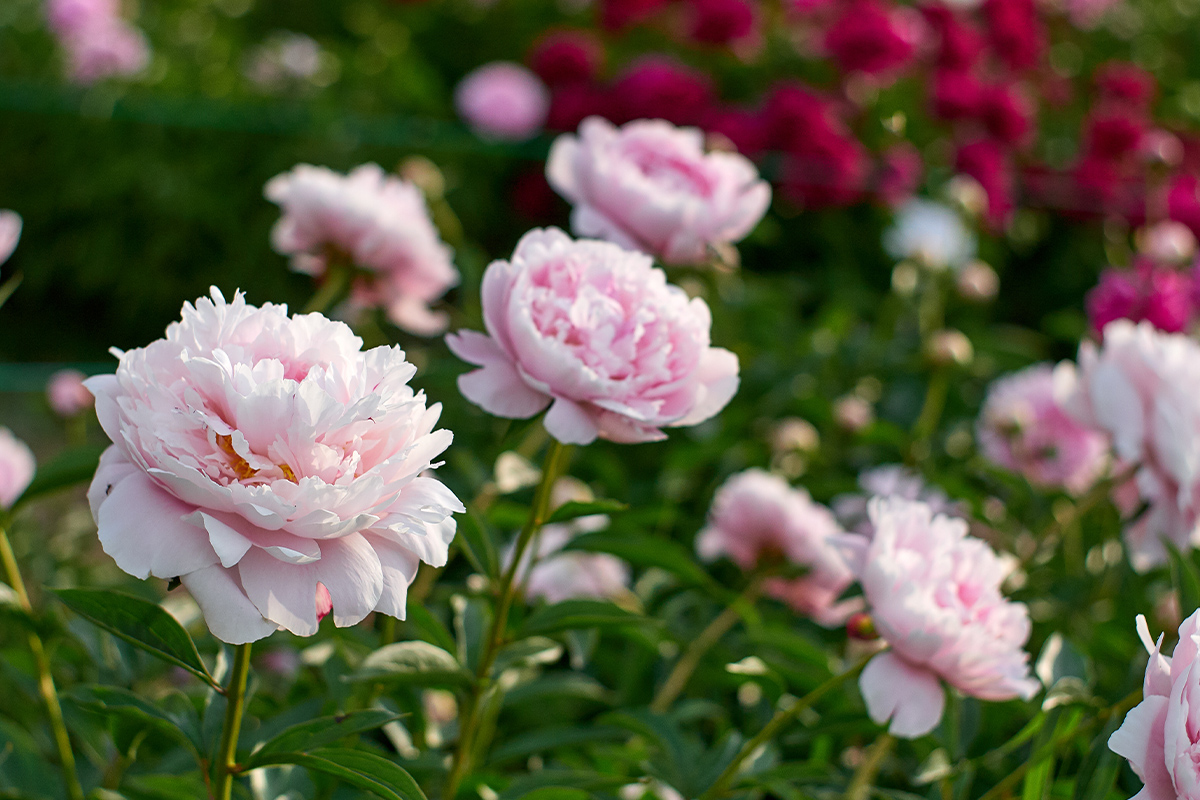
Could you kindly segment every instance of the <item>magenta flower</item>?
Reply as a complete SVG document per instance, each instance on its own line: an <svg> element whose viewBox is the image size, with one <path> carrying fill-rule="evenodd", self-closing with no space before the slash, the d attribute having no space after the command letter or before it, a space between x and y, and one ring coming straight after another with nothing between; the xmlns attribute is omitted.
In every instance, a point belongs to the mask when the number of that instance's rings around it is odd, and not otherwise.
<svg viewBox="0 0 1200 800"><path fill-rule="evenodd" d="M302 164L266 183L265 196L282 207L283 215L272 230L272 243L279 253L292 256L292 269L319 277L325 275L331 259L348 262L363 271L355 277L350 303L357 308L384 307L391 322L409 331L429 336L445 330L448 317L428 307L460 280L451 258L451 250L441 241L431 219L421 190L411 183L386 174L377 164L365 164L344 175L325 168Z"/></svg>
<svg viewBox="0 0 1200 800"><path fill-rule="evenodd" d="M30 484L36 472L36 463L33 453L25 443L14 436L8 428L0 427L0 508L9 509Z"/></svg>
<svg viewBox="0 0 1200 800"><path fill-rule="evenodd" d="M919 36L920 19L912 17L910 12L901 7L890 7L877 0L849 0L826 35L825 46L843 72L861 72L872 75L896 74L912 58Z"/></svg>
<svg viewBox="0 0 1200 800"><path fill-rule="evenodd" d="M746 0L691 0L689 34L694 41L714 45L727 45L751 35L754 31L756 20L755 6Z"/></svg>
<svg viewBox="0 0 1200 800"><path fill-rule="evenodd" d="M678 125L696 125L701 123L705 114L714 102L714 90L709 76L667 56L651 55L638 60L620 75L612 87L610 99L609 118L618 124L641 119L663 119Z"/></svg>
<svg viewBox="0 0 1200 800"><path fill-rule="evenodd" d="M572 229L577 235L599 238L651 254L670 264L698 264L710 259L712 248L734 243L749 234L766 213L771 195L769 184L759 178L755 166L739 153L705 151L702 131L676 127L661 120L638 120L618 128L597 116L584 121L577 136L563 135L555 141L547 161L547 176L552 186L573 204Z"/></svg>
<svg viewBox="0 0 1200 800"><path fill-rule="evenodd" d="M1147 259L1138 259L1133 270L1109 268L1102 273L1098 285L1087 294L1087 309L1093 329L1099 334L1111 321L1125 319L1135 322L1146 321L1163 331L1175 333L1186 329L1195 312L1194 294L1195 283L1191 275Z"/></svg>
<svg viewBox="0 0 1200 800"><path fill-rule="evenodd" d="M447 335L447 344L459 358L482 367L459 377L459 387L466 398L493 415L510 418L529 418L550 406L544 422L547 431L561 443L587 444L598 437L620 442L639 442L665 439L662 428L694 425L713 416L729 402L738 387L738 361L732 352L710 346L711 315L706 303L667 283L664 272L653 267L650 258L606 242L572 239L557 228L531 230L520 240L510 261L494 261L485 271L481 292L486 334L469 330Z"/></svg>
<svg viewBox="0 0 1200 800"><path fill-rule="evenodd" d="M844 534L829 509L814 502L805 489L793 488L781 477L758 469L751 469L730 477L718 490L709 513L708 523L695 540L697 552L705 561L727 556L744 570L751 570L761 562L782 559L806 570L802 576L790 579L770 578L765 585L766 593L788 604L798 612L827 627L837 627L862 607L861 597L842 600L841 596L855 580L841 553L842 540L853 534Z"/></svg>
<svg viewBox="0 0 1200 800"><path fill-rule="evenodd" d="M894 497L872 499L869 511L875 533L865 547L854 547L853 556L874 626L891 648L871 659L860 677L860 686L870 717L880 725L890 720L890 733L912 739L931 732L941 719L945 699L940 680L968 695L985 700L1030 699L1040 686L1029 674L1028 654L1022 649L1031 632L1026 606L1005 599L999 589L1011 567L983 541L969 536L966 521L934 514L927 504Z"/></svg>
<svg viewBox="0 0 1200 800"><path fill-rule="evenodd" d="M198 603L214 636L233 645L260 639L281 628L303 636L315 634L325 587L337 626L354 625L373 611L404 618L406 593L420 562L444 565L462 503L437 479L424 475L452 439L450 431L433 429L441 412L407 384L416 371L398 347L381 347L366 351L347 325L313 314L288 317L286 305L249 306L239 292L229 304L214 287L211 298L184 305L182 320L169 326L165 337L145 347L120 353L116 374L89 378L100 422L113 443L104 454L88 494L103 548L123 570L138 577L180 578Z"/></svg>
<svg viewBox="0 0 1200 800"><path fill-rule="evenodd" d="M546 123L550 104L549 91L536 74L520 64L500 61L481 66L464 77L455 90L455 105L459 114L481 138L510 141L523 141L540 133Z"/></svg>
<svg viewBox="0 0 1200 800"><path fill-rule="evenodd" d="M584 30L558 30L550 33L540 40L529 55L530 66L546 85L554 87L592 81L597 77L603 64L605 53L602 42L592 32Z"/></svg>
<svg viewBox="0 0 1200 800"><path fill-rule="evenodd" d="M1036 486L1065 489L1072 494L1083 494L1105 472L1109 464L1107 435L1084 426L1063 409L1057 398L1070 395L1075 389L1077 378L1073 364L1063 363L1056 368L1048 364L1035 365L996 381L990 389L980 414L977 429L978 440L984 456L994 463L1022 475Z"/></svg>

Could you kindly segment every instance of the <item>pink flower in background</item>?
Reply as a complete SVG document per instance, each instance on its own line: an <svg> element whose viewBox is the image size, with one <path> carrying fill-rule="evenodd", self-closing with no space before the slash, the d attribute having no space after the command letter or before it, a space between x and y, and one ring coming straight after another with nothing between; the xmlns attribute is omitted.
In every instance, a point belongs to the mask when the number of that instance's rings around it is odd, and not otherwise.
<svg viewBox="0 0 1200 800"><path fill-rule="evenodd" d="M920 153L915 146L907 142L899 142L884 152L876 175L876 193L884 204L894 208L899 207L912 198L921 182L924 169L924 163Z"/></svg>
<svg viewBox="0 0 1200 800"><path fill-rule="evenodd" d="M987 219L994 228L1002 227L1011 215L1016 203L1015 175L1010 153L1000 144L990 139L980 139L959 147L956 159L956 166L959 171L975 180L984 191L987 198Z"/></svg>
<svg viewBox="0 0 1200 800"><path fill-rule="evenodd" d="M257 640L280 628L305 636L316 633L322 585L328 593L337 626L352 626L374 611L404 618L407 589L421 561L444 565L462 504L442 483L424 474L451 441L451 432L433 429L441 410L407 385L416 371L396 346L361 351L362 342L346 325L315 314L288 317L286 305L249 306L239 292L229 304L214 287L211 298L184 305L182 320L169 325L166 336L144 348L120 352L116 374L89 378L100 423L114 443L104 453L88 494L102 546L123 570L137 577L180 578L199 604L215 637L232 644Z"/></svg>
<svg viewBox="0 0 1200 800"><path fill-rule="evenodd" d="M602 66L605 54L603 45L592 32L584 30L560 30L548 33L538 42L529 55L530 66L546 85L553 87L590 81L596 78Z"/></svg>
<svg viewBox="0 0 1200 800"><path fill-rule="evenodd" d="M0 264L5 263L15 250L19 241L23 226L23 221L20 215L13 211L0 209Z"/></svg>
<svg viewBox="0 0 1200 800"><path fill-rule="evenodd" d="M747 157L754 158L762 154L767 147L769 139L769 132L762 114L753 110L731 106L711 108L705 118L702 126L707 133L723 137L741 153Z"/></svg>
<svg viewBox="0 0 1200 800"><path fill-rule="evenodd" d="M950 120L968 119L977 117L982 113L987 97L987 90L983 83L971 72L956 70L940 70L935 73L932 96L932 109L934 114L943 119Z"/></svg>
<svg viewBox="0 0 1200 800"><path fill-rule="evenodd" d="M755 468L733 475L718 489L709 513L708 524L697 536L696 549L701 558L710 561L725 555L745 570L752 570L762 562L782 559L807 571L800 578L770 578L765 585L766 593L790 605L798 612L827 627L837 627L862 606L860 597L841 601L841 596L853 582L854 576L842 557L839 548L845 536L829 509L812 501L807 491L792 487L781 477Z"/></svg>
<svg viewBox="0 0 1200 800"><path fill-rule="evenodd" d="M1108 740L1109 748L1129 761L1131 767L1144 784L1144 789L1136 796L1142 800L1194 800L1200 796L1200 770L1194 757L1200 746L1200 733L1194 723L1195 710L1200 700L1200 612L1195 612L1180 625L1178 641L1171 656L1162 655L1163 635L1155 642L1151 637L1145 617L1139 614L1136 620L1137 632L1150 656L1145 672L1142 701L1128 712L1121 726Z"/></svg>
<svg viewBox="0 0 1200 800"><path fill-rule="evenodd" d="M114 0L48 0L46 7L47 18L53 32L67 52L69 71L72 78L81 83L91 83L108 77L133 75L143 70L149 61L150 51L144 34L121 18L118 3Z"/></svg>
<svg viewBox="0 0 1200 800"><path fill-rule="evenodd" d="M768 209L772 192L751 162L737 153L704 151L704 134L697 129L679 128L661 120L639 120L618 128L597 116L583 121L578 136L562 135L554 143L547 162L547 176L552 186L573 204L572 229L578 235L600 238L653 255L670 264L699 264L711 258L711 249L737 242L753 230Z"/></svg>
<svg viewBox="0 0 1200 800"><path fill-rule="evenodd" d="M94 399L90 391L85 387L84 382L87 376L78 370L72 369L63 369L54 373L47 382L46 391L48 401L51 408L58 415L64 417L72 417L94 406Z"/></svg>
<svg viewBox="0 0 1200 800"><path fill-rule="evenodd" d="M581 81L557 85L552 92L547 128L556 131L575 131L584 120L591 116L611 117L610 109L614 106L615 102L608 88L598 83L587 81Z"/></svg>
<svg viewBox="0 0 1200 800"><path fill-rule="evenodd" d="M983 35L960 14L943 3L933 2L922 4L919 9L929 29L936 41L936 53L935 64L940 70L967 71L974 67L985 47Z"/></svg>
<svg viewBox="0 0 1200 800"><path fill-rule="evenodd" d="M780 172L780 193L791 201L805 207L841 206L855 202L862 197L867 187L870 165L865 150L848 128L837 105L803 84L781 83L775 86L765 102L764 117L771 147L784 151Z"/></svg>
<svg viewBox="0 0 1200 800"><path fill-rule="evenodd" d="M891 497L871 500L869 512L875 533L866 546L854 541L853 559L874 626L891 648L871 659L860 677L860 686L870 717L880 725L889 721L891 734L912 739L931 732L941 719L945 698L940 679L973 698L994 701L1032 697L1041 685L1029 675L1028 654L1022 649L1031 632L1026 606L1006 600L999 590L1012 568L984 542L969 535L966 521L934 514L927 504Z"/></svg>
<svg viewBox="0 0 1200 800"><path fill-rule="evenodd" d="M691 39L697 42L714 45L727 45L750 36L754 31L756 20L755 7L745 0L690 0L688 9L690 15L688 33Z"/></svg>
<svg viewBox="0 0 1200 800"><path fill-rule="evenodd" d="M537 135L546 123L550 104L549 91L536 74L520 64L500 61L481 66L464 77L455 90L455 105L459 114L481 138L510 141L522 141Z"/></svg>
<svg viewBox="0 0 1200 800"><path fill-rule="evenodd" d="M619 31L632 25L641 23L652 17L668 5L669 0L601 0L601 19L603 27L611 31Z"/></svg>
<svg viewBox="0 0 1200 800"><path fill-rule="evenodd" d="M1010 69L1018 71L1032 68L1037 65L1046 49L1047 43L1046 30L1033 0L985 0L982 7L987 24L986 28L992 47L996 54Z"/></svg>
<svg viewBox="0 0 1200 800"><path fill-rule="evenodd" d="M1132 63L1119 61L1113 61L1105 64L1096 71L1094 80L1103 100L1132 107L1147 112L1157 90L1157 81L1152 74Z"/></svg>
<svg viewBox="0 0 1200 800"><path fill-rule="evenodd" d="M1082 425L1059 405L1056 397L1069 396L1075 389L1077 377L1073 363L1064 363L1054 367L1048 364L1035 365L1000 379L991 386L977 425L978 440L984 456L994 463L1024 476L1035 486L1062 488L1077 495L1087 491L1109 466L1107 435Z"/></svg>
<svg viewBox="0 0 1200 800"><path fill-rule="evenodd" d="M827 34L823 44L843 72L861 72L872 75L880 75L897 72L912 58L919 37L920 19L901 6L888 6L878 0L849 0Z"/></svg>
<svg viewBox="0 0 1200 800"><path fill-rule="evenodd" d="M857 482L862 493L845 493L834 498L832 506L839 521L850 530L869 536L873 530L868 513L869 501L876 497L891 497L920 502L929 506L934 514L961 517L967 512L962 504L951 500L940 487L930 485L917 473L902 465L890 464L873 468L860 473Z"/></svg>
<svg viewBox="0 0 1200 800"><path fill-rule="evenodd" d="M266 183L265 196L282 207L283 215L272 230L272 243L279 253L292 256L292 269L319 277L326 273L330 260L349 262L363 271L355 276L350 302L357 308L384 307L391 322L409 331L430 336L446 329L447 315L430 310L429 305L458 283L459 275L452 262L450 249L439 239L420 189L411 183L385 173L377 164L365 164L344 175L325 168L302 164Z"/></svg>
<svg viewBox="0 0 1200 800"><path fill-rule="evenodd" d="M10 509L17 499L22 495L33 479L36 471L36 463L33 453L25 443L14 436L8 428L0 427L0 508Z"/></svg>
<svg viewBox="0 0 1200 800"><path fill-rule="evenodd" d="M1034 103L1014 84L989 86L983 95L980 118L989 134L997 140L1006 144L1015 145L1026 139L1032 128L1035 110Z"/></svg>
<svg viewBox="0 0 1200 800"><path fill-rule="evenodd" d="M653 267L649 257L604 241L574 240L556 228L531 230L519 242L510 261L495 261L485 270L481 292L486 334L469 330L447 335L447 344L461 359L483 367L458 378L463 396L490 413L506 418L528 418L551 406L544 420L545 429L560 442L586 444L598 437L620 442L664 440L663 427L692 426L717 414L735 394L738 384L738 359L732 352L710 346L711 313L702 299L691 299L680 289L667 283L664 272Z"/></svg>
<svg viewBox="0 0 1200 800"><path fill-rule="evenodd" d="M1200 541L1197 524L1200 507L1200 393L1200 345L1185 335L1160 332L1149 323L1117 320L1104 327L1102 347L1085 341L1079 350L1079 381L1074 391L1061 399L1063 406L1083 424L1110 435L1116 457L1125 465L1139 465L1134 481L1140 499L1149 504L1148 510L1125 528L1125 539L1133 567L1143 572L1166 561L1165 540L1186 551Z"/></svg>
<svg viewBox="0 0 1200 800"><path fill-rule="evenodd" d="M1135 322L1146 321L1165 332L1181 332L1187 327L1195 312L1194 294L1196 287L1193 277L1170 266L1156 263L1147 258L1138 258L1133 269L1108 268L1101 275L1098 285L1088 293L1086 304L1093 330L1099 335L1111 321L1124 318Z"/></svg>
<svg viewBox="0 0 1200 800"><path fill-rule="evenodd" d="M696 125L701 123L706 112L714 104L714 93L710 77L706 73L693 69L667 56L649 56L639 60L625 71L611 87L609 118L618 124L641 119L663 119L678 125Z"/></svg>

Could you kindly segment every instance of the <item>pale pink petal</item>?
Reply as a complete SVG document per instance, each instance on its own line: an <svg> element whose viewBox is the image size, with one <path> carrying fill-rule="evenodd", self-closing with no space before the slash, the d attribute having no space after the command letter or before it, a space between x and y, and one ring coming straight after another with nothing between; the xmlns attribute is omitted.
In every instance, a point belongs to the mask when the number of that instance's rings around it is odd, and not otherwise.
<svg viewBox="0 0 1200 800"><path fill-rule="evenodd" d="M229 644L237 645L255 641L266 637L278 630L278 625L265 619L246 595L237 579L236 572L214 565L183 575L181 581L200 607L209 628L215 637Z"/></svg>
<svg viewBox="0 0 1200 800"><path fill-rule="evenodd" d="M317 579L326 587L332 600L335 625L342 627L355 625L375 609L383 592L383 574L380 559L363 535L355 533L345 537L324 541L321 545L322 558L313 565Z"/></svg>
<svg viewBox="0 0 1200 800"><path fill-rule="evenodd" d="M8 260L17 247L23 224L22 218L15 212L7 210L0 210L0 265Z"/></svg>
<svg viewBox="0 0 1200 800"><path fill-rule="evenodd" d="M261 549L251 548L240 561L236 569L246 594L263 617L299 636L311 636L317 632L318 622L315 603L317 578L315 564L295 565L280 561Z"/></svg>
<svg viewBox="0 0 1200 800"><path fill-rule="evenodd" d="M594 420L579 404L562 398L557 398L544 418L545 428L550 435L563 444L574 444L585 445L593 442L599 433Z"/></svg>
<svg viewBox="0 0 1200 800"><path fill-rule="evenodd" d="M406 603L407 589L416 578L420 561L413 553L387 540L372 534L364 534L380 561L383 581L382 591L375 611L403 620L406 616Z"/></svg>
<svg viewBox="0 0 1200 800"><path fill-rule="evenodd" d="M932 731L941 720L945 701L944 691L936 675L927 670L911 665L892 652L884 652L872 659L864 669L860 677L859 685L871 719L881 725L890 720L889 733L904 738L918 738Z"/></svg>
<svg viewBox="0 0 1200 800"><path fill-rule="evenodd" d="M1128 712L1120 728L1112 734L1108 741L1109 748L1118 755L1128 759L1132 768L1145 785L1146 800L1173 800L1177 797L1173 783L1164 758L1164 732L1167 716L1168 697L1154 695L1148 697Z"/></svg>

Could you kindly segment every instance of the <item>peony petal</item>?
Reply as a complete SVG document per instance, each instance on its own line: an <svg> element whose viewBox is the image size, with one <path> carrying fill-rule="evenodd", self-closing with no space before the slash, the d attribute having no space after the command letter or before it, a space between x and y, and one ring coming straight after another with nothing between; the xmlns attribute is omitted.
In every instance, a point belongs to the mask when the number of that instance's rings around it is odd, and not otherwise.
<svg viewBox="0 0 1200 800"><path fill-rule="evenodd" d="M549 434L561 443L585 445L595 440L598 434L597 425L580 404L563 398L557 398L543 420L544 427Z"/></svg>
<svg viewBox="0 0 1200 800"><path fill-rule="evenodd" d="M1176 794L1164 756L1164 730L1166 725L1168 697L1154 695L1147 698L1128 712L1120 728L1112 734L1108 741L1109 748L1118 755L1128 760L1134 771L1144 782L1148 800L1175 800Z"/></svg>
<svg viewBox="0 0 1200 800"><path fill-rule="evenodd" d="M503 418L529 418L545 409L552 399L530 387L521 377L514 365L501 353L497 352L494 356L490 355L482 368L458 376L458 386L463 396L489 413ZM478 340L458 339L453 334L446 339L451 350L465 360L480 363L464 353L479 354ZM464 330L463 335L470 333L477 333ZM459 345L463 340L470 344Z"/></svg>
<svg viewBox="0 0 1200 800"><path fill-rule="evenodd" d="M96 472L89 487L87 495L93 518L98 519L100 505L108 496L118 483L139 471L136 465L129 461L123 450L115 445L107 447L100 457Z"/></svg>
<svg viewBox="0 0 1200 800"><path fill-rule="evenodd" d="M711 418L724 408L737 392L739 385L739 364L737 356L732 352L722 348L709 347L703 355L697 371L697 378L701 384L696 403L684 418L671 424L674 426L690 426Z"/></svg>
<svg viewBox="0 0 1200 800"><path fill-rule="evenodd" d="M335 626L346 627L356 624L375 609L382 595L384 578L380 559L368 541L360 534L351 534L345 537L322 542L322 559L314 565L317 579L326 587L332 600Z"/></svg>
<svg viewBox="0 0 1200 800"><path fill-rule="evenodd" d="M318 631L316 604L317 563L297 565L284 563L263 550L253 547L239 562L237 570L246 594L263 617L299 636L310 636Z"/></svg>
<svg viewBox="0 0 1200 800"><path fill-rule="evenodd" d="M415 579L421 561L410 551L381 537L364 533L364 537L374 549L381 565L383 580L382 592L374 610L401 620L406 619L406 603L407 589Z"/></svg>
<svg viewBox="0 0 1200 800"><path fill-rule="evenodd" d="M890 720L889 733L904 738L917 738L930 732L938 725L944 709L945 695L939 679L930 671L910 664L889 650L876 656L867 664L860 677L860 688L871 719L881 725Z"/></svg>
<svg viewBox="0 0 1200 800"><path fill-rule="evenodd" d="M226 643L236 645L256 641L270 635L278 629L277 625L266 620L246 595L238 581L236 572L214 565L196 571L181 577L181 581L199 605L209 628L215 637Z"/></svg>

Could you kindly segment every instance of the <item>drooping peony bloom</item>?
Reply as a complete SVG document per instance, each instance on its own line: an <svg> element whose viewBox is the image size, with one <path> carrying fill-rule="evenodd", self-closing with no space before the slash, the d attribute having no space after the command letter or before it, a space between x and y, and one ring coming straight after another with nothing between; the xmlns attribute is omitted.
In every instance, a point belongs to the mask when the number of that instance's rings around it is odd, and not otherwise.
<svg viewBox="0 0 1200 800"><path fill-rule="evenodd" d="M123 570L138 577L180 578L198 603L214 636L233 645L260 639L281 628L305 636L316 633L323 585L337 626L352 626L374 611L404 618L407 589L421 561L444 565L462 504L441 482L424 474L451 441L451 432L433 429L441 410L407 385L416 371L396 346L361 351L362 342L346 325L315 314L288 317L286 305L249 306L239 292L229 304L214 287L212 296L184 306L181 321L170 324L165 338L121 354L116 374L89 378L101 425L114 443L105 451L88 495L103 547Z"/></svg>
<svg viewBox="0 0 1200 800"><path fill-rule="evenodd" d="M650 258L606 242L572 239L559 229L531 230L520 240L510 261L494 261L485 271L481 291L486 334L469 330L447 335L447 344L461 359L483 367L459 377L462 394L488 412L506 418L528 418L550 406L543 424L559 442L585 444L598 437L620 442L664 440L662 428L694 425L713 416L728 403L738 388L738 358L730 351L710 346L711 315L706 303L667 283L664 272L653 267Z"/></svg>
<svg viewBox="0 0 1200 800"><path fill-rule="evenodd" d="M1055 367L1048 364L1035 365L996 381L989 390L977 426L978 441L985 457L1002 467L1022 475L1036 486L1064 489L1073 494L1081 494L1093 485L1109 466L1107 437L1102 433L1082 425L1062 408L1056 398L1068 396L1075 390L1077 375L1073 364L1063 363Z"/></svg>
<svg viewBox="0 0 1200 800"><path fill-rule="evenodd" d="M1195 283L1192 276L1169 266L1158 264L1147 258L1138 258L1133 270L1109 268L1102 273L1098 285L1088 293L1086 305L1093 330L1099 334L1111 322L1118 319L1127 319L1135 322L1146 321L1161 330L1174 333L1184 331L1196 311L1193 298Z"/></svg>
<svg viewBox="0 0 1200 800"><path fill-rule="evenodd" d="M0 508L10 508L30 484L36 472L36 463L33 453L25 443L14 436L8 428L0 427Z"/></svg>
<svg viewBox="0 0 1200 800"><path fill-rule="evenodd" d="M302 164L268 181L264 195L283 209L283 215L272 230L272 244L279 253L292 256L292 269L319 277L325 274L332 260L348 261L362 270L355 278L349 304L358 308L384 307L391 322L409 331L430 336L445 330L449 317L428 307L460 280L451 258L451 250L439 239L420 190L410 182L388 175L376 164L361 165L345 176L325 168Z"/></svg>
<svg viewBox="0 0 1200 800"><path fill-rule="evenodd" d="M94 406L94 398L84 384L87 375L75 369L63 369L54 373L47 382L46 393L50 407L58 415L64 417L72 417Z"/></svg>
<svg viewBox="0 0 1200 800"><path fill-rule="evenodd" d="M465 76L455 89L455 105L459 114L481 138L510 141L522 141L537 135L546 123L550 104L549 91L536 74L520 64L500 61L483 65Z"/></svg>
<svg viewBox="0 0 1200 800"><path fill-rule="evenodd" d="M109 77L134 75L142 71L149 61L150 51L144 34L121 17L118 3L114 0L48 0L46 7L47 19L53 32L67 52L69 74L74 81L87 84Z"/></svg>
<svg viewBox="0 0 1200 800"><path fill-rule="evenodd" d="M984 541L969 536L966 521L934 514L927 504L891 497L871 500L869 511L874 532L869 544L852 554L874 626L891 648L869 661L859 680L870 718L881 725L889 721L891 734L912 739L930 733L941 719L945 698L941 680L970 696L993 701L1032 697L1041 685L1029 675L1028 655L1023 649L1031 630L1026 606L1006 600L999 589L1011 569Z"/></svg>
<svg viewBox="0 0 1200 800"><path fill-rule="evenodd" d="M893 226L884 233L884 245L889 255L897 259L912 259L934 270L960 269L975 256L977 244L975 234L967 228L960 214L952 208L931 200L914 198L897 210Z"/></svg>
<svg viewBox="0 0 1200 800"><path fill-rule="evenodd" d="M608 598L618 596L627 590L631 576L629 566L622 560L609 554L562 550L577 535L604 530L610 521L606 515L589 515L566 522L544 525L538 533L536 556L531 548L526 551L517 574L519 582L523 583L525 596L531 599L540 598L551 604L577 598ZM572 478L560 478L552 488L551 507L556 508L568 502L589 502L595 498L585 484ZM511 563L513 553L511 547L505 557L506 566Z"/></svg>
<svg viewBox="0 0 1200 800"><path fill-rule="evenodd" d="M627 248L643 251L672 264L699 264L710 258L710 248L731 244L745 237L760 221L770 204L770 188L750 161L738 153L705 151L703 133L697 129L676 127L661 120L639 120L618 128L598 116L583 121L578 136L563 135L554 142L547 163L547 177L556 190L573 204L572 229L577 235L606 239Z"/></svg>
<svg viewBox="0 0 1200 800"><path fill-rule="evenodd" d="M764 586L766 593L790 605L798 612L827 627L837 627L862 607L861 597L842 600L841 596L853 582L854 576L840 554L841 543L848 535L843 533L834 516L827 508L814 502L804 489L792 487L781 477L756 468L733 475L718 490L709 513L708 524L697 536L696 549L701 558L710 561L724 555L746 570L752 570L761 562L782 560L805 569L806 573L797 578L769 578Z"/></svg>
<svg viewBox="0 0 1200 800"><path fill-rule="evenodd" d="M1171 656L1162 655L1163 635L1153 641L1145 617L1139 614L1136 619L1137 632L1150 657L1145 671L1142 701L1128 712L1121 726L1108 740L1109 748L1129 761L1131 767L1145 785L1136 797L1142 800L1192 800L1200 795L1200 768L1194 756L1200 747L1200 733L1194 723L1194 710L1200 701L1200 613L1195 611L1179 628L1179 639Z"/></svg>
<svg viewBox="0 0 1200 800"><path fill-rule="evenodd" d="M1194 389L1200 382L1200 345L1184 335L1160 332L1146 321L1135 325L1127 320L1116 320L1105 327L1102 347L1085 341L1079 350L1079 381L1073 392L1060 399L1064 407L1085 425L1110 435L1117 459L1126 464L1139 466L1133 481L1141 500L1149 504L1148 510L1127 526L1124 534L1132 565L1140 572L1166 562L1165 540L1186 551L1200 542L1197 521L1200 510L1200 426L1200 397Z"/></svg>
<svg viewBox="0 0 1200 800"><path fill-rule="evenodd" d="M19 241L23 225L23 221L20 215L13 211L0 209L0 264L5 263L15 250Z"/></svg>

